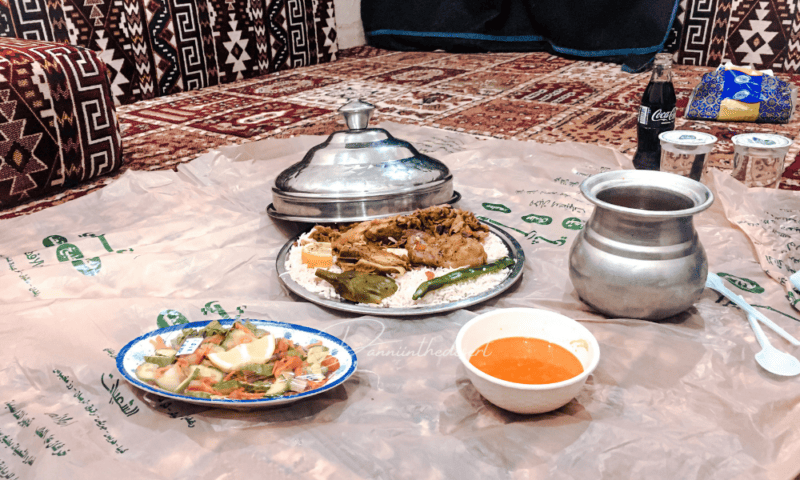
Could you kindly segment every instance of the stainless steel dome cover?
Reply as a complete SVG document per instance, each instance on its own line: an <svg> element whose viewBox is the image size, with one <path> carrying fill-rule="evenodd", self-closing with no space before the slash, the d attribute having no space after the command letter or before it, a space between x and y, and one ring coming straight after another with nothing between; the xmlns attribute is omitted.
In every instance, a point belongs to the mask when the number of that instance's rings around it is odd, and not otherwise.
<svg viewBox="0 0 800 480"><path fill-rule="evenodd" d="M435 159L420 153L410 143L395 138L382 128L367 128L375 106L356 99L340 108L349 130L335 132L323 143L312 148L301 161L288 168L277 177L273 189L273 203L266 209L271 217L290 221L335 223L360 221L392 215L409 213L417 209L445 203L456 203L461 196L453 190L453 178L447 166Z"/></svg>

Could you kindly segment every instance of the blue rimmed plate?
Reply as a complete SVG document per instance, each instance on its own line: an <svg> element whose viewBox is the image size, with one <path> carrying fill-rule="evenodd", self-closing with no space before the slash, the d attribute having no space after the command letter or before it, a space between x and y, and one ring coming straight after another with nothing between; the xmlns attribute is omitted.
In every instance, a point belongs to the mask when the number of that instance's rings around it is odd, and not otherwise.
<svg viewBox="0 0 800 480"><path fill-rule="evenodd" d="M319 388L287 397L247 400L203 399L169 392L150 385L138 379L135 373L136 368L143 363L145 356L154 354L155 349L150 340L160 335L166 343L180 336L185 329L201 330L212 321L202 321L175 325L147 333L129 342L117 355L117 368L127 381L143 390L160 396L193 404L224 408L254 408L281 405L290 403L313 396L336 387L342 383L355 372L357 365L357 358L352 348L343 341L325 332L309 327L274 321L246 319L261 330L269 331L275 338L287 338L300 345L309 345L320 341L339 362L340 366L331 376L326 384ZM236 320L230 319L218 320L223 327L230 328Z"/></svg>

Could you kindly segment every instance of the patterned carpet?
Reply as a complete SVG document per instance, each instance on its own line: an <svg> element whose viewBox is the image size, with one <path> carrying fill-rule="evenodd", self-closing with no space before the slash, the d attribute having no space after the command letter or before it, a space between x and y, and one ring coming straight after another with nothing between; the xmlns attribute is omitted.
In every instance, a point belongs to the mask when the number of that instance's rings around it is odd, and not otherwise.
<svg viewBox="0 0 800 480"><path fill-rule="evenodd" d="M636 112L650 73L626 74L617 65L570 60L543 53L454 54L430 52L395 52L360 46L340 52L337 62L308 66L256 78L117 107L123 133L124 166L119 174L127 169L144 170L172 169L216 147L270 138L284 138L302 134L325 135L344 128L336 109L350 99L361 98L378 106L373 125L385 121L422 125L496 138L547 143L573 141L610 146L632 157L636 146ZM709 132L719 139L708 163L714 167L730 170L734 151L729 138L743 132L771 132L787 136L794 141L787 157L787 166L781 188L800 191L800 121L796 113L789 124L777 125L691 121L682 117L692 89L711 67L675 65L674 80L678 101L676 128ZM111 182L115 177L105 177L50 197L0 212L2 219L31 213L84 195ZM800 75L781 74L782 79L798 85Z"/></svg>
<svg viewBox="0 0 800 480"><path fill-rule="evenodd" d="M678 15L673 24L673 28L666 46L668 52L677 52L677 63L689 65L718 65L728 60L737 65L753 65L760 69L772 69L777 72L800 72L800 7L796 0L681 0Z"/></svg>

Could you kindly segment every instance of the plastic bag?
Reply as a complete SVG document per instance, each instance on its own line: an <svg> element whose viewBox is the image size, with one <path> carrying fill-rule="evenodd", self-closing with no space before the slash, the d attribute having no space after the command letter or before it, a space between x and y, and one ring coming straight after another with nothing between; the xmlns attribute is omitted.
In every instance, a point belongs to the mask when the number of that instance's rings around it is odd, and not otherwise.
<svg viewBox="0 0 800 480"><path fill-rule="evenodd" d="M792 115L796 101L797 91L795 86L774 76L770 70L759 71L743 67L738 67L729 63L703 76L700 83L694 88L685 112L685 117L691 119L769 123L787 123Z"/></svg>

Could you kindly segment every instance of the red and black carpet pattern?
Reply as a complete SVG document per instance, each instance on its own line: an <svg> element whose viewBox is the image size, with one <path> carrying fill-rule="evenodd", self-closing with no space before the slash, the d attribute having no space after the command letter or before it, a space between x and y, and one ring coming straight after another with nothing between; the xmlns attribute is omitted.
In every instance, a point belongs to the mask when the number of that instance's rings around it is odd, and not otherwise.
<svg viewBox="0 0 800 480"><path fill-rule="evenodd" d="M487 137L546 143L572 141L604 145L632 156L636 147L636 113L650 73L628 74L615 65L597 62L569 60L544 53L455 54L428 52L393 52L364 46L342 51L337 61L285 71L192 92L186 92L118 107L125 163L122 169L150 170L171 169L219 146L300 135L326 135L345 128L336 110L350 99L361 98L378 106L372 124L388 121L433 127ZM676 65L673 70L679 112L675 128L708 132L720 139L709 159L709 166L728 170L732 167L733 149L730 137L745 132L770 132L787 136L794 142L787 157L787 167L780 187L800 191L800 142L800 121L796 112L786 125L687 120L682 113L692 89L712 67ZM114 175L96 179L48 198L0 211L0 218L21 215L84 195L114 180ZM800 74L779 74L780 78L798 85Z"/></svg>

